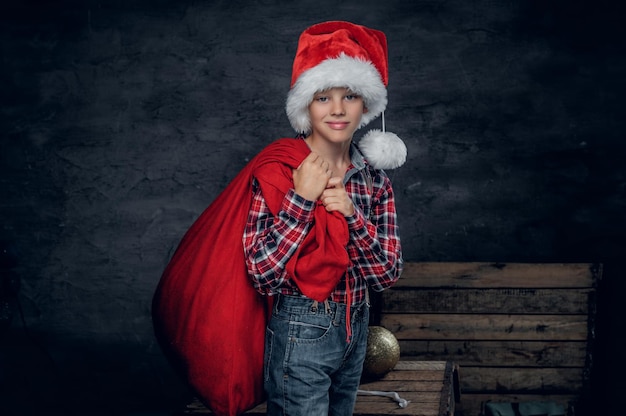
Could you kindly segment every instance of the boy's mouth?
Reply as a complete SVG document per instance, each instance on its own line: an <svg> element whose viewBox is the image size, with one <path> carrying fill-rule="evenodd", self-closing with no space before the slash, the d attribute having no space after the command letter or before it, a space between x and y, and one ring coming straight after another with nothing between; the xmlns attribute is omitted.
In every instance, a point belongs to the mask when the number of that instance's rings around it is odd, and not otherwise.
<svg viewBox="0 0 626 416"><path fill-rule="evenodd" d="M346 128L349 124L348 122L327 122L327 124L331 129L338 130L342 130Z"/></svg>

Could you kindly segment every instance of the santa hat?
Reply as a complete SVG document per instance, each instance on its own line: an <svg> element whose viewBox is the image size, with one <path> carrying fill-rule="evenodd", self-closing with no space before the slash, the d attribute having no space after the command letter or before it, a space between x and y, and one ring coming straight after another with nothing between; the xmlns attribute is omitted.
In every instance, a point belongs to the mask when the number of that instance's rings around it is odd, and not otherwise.
<svg viewBox="0 0 626 416"><path fill-rule="evenodd" d="M344 87L361 96L368 111L362 115L360 127L364 126L383 113L383 130L371 130L359 141L359 147L367 160L374 167L380 169L391 169L399 167L405 162L407 150L402 140L395 134L384 131L384 112L387 102L388 67L386 38L383 32L343 21L330 21L311 26L301 34L293 66L291 85L286 104L286 112L292 127L300 134L308 134L312 131L308 108L316 93L334 87Z"/></svg>

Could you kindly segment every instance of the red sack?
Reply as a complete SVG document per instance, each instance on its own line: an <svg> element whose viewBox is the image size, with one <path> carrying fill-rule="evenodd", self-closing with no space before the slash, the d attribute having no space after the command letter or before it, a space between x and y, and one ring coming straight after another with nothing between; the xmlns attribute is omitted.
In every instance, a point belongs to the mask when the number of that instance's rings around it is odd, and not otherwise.
<svg viewBox="0 0 626 416"><path fill-rule="evenodd" d="M258 178L269 206L275 206L276 199L282 200L287 189L292 186L291 170L297 167L310 151L304 141L295 139L281 139L269 145L246 166L200 216L185 234L162 276L153 298L152 310L155 333L162 348L176 369L180 371L200 400L218 416L233 416L249 410L264 401L263 380L263 365L265 329L271 306L267 297L261 296L253 287L246 268L242 238L252 198L251 180L253 175ZM303 244L299 254L290 261L296 283L313 291L314 298L325 299L345 273L348 262L345 246L348 238L347 226L342 216L328 214L324 209L316 211L316 223L327 225L309 233L308 244ZM298 276L309 276L305 269L326 270L331 277L323 285L322 289L310 282L298 280Z"/></svg>

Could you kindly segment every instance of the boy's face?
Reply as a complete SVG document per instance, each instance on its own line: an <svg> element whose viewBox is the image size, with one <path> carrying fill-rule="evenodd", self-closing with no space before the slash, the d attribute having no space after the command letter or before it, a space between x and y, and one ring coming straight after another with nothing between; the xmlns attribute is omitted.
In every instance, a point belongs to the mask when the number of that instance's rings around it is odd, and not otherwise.
<svg viewBox="0 0 626 416"><path fill-rule="evenodd" d="M354 133L360 124L361 117L367 110L364 105L362 97L345 88L339 88L339 87L316 93L309 107L309 115L311 120L312 130L312 136L321 138L335 143L350 141Z"/></svg>

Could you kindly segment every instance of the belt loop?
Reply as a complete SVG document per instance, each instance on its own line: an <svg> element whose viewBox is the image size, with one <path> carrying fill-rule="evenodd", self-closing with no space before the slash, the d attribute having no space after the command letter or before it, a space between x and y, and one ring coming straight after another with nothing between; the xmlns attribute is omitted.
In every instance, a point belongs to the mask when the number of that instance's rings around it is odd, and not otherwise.
<svg viewBox="0 0 626 416"><path fill-rule="evenodd" d="M273 308L274 312L278 313L278 312L280 309L280 305L282 298L282 296L279 292L275 297Z"/></svg>
<svg viewBox="0 0 626 416"><path fill-rule="evenodd" d="M330 304L328 300L325 300L324 303L325 306L325 310L326 314L330 314L331 313L331 309Z"/></svg>

